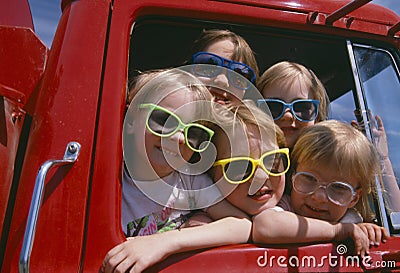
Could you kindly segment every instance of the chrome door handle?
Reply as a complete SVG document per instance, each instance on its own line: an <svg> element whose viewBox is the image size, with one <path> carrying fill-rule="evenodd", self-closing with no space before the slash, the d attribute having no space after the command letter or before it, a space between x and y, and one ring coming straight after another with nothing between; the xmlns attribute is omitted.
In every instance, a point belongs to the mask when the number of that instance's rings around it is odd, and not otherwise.
<svg viewBox="0 0 400 273"><path fill-rule="evenodd" d="M67 146L64 156L62 160L49 160L42 164L40 168L36 177L35 184L27 220L23 242L21 251L20 255L19 266L19 272L29 272L29 264L37 223L38 218L42 201L43 192L44 188L44 184L48 171L54 166L59 166L63 165L72 164L77 160L80 151L81 145L77 142L70 142Z"/></svg>

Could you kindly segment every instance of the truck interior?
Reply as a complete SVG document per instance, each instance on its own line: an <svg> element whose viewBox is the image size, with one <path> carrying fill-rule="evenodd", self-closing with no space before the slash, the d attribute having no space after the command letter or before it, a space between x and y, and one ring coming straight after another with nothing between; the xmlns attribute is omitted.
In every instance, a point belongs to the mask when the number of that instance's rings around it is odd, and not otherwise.
<svg viewBox="0 0 400 273"><path fill-rule="evenodd" d="M312 69L324 84L332 101L354 88L353 80L346 47L346 41L342 38L314 35L299 31L295 32L287 30L237 25L171 18L153 18L149 17L137 21L132 31L129 66L129 71L133 73L138 70L144 71L150 69L173 67L183 65L185 61L190 60L191 45L203 29L228 29L242 36L249 44L255 53L259 68L260 74L272 65L280 61L286 60L300 63Z"/></svg>

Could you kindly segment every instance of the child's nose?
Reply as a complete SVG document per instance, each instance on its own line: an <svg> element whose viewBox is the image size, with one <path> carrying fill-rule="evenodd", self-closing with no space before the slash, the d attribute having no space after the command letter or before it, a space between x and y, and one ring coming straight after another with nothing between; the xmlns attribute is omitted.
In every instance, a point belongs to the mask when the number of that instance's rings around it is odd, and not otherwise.
<svg viewBox="0 0 400 273"><path fill-rule="evenodd" d="M171 140L176 141L180 144L185 144L185 139L184 132L181 128L181 130L179 130L174 134L170 137Z"/></svg>
<svg viewBox="0 0 400 273"><path fill-rule="evenodd" d="M213 82L215 82L213 83L219 87L229 87L229 81L226 75L227 74L222 73L220 74L219 74L215 77Z"/></svg>
<svg viewBox="0 0 400 273"><path fill-rule="evenodd" d="M295 118L293 114L290 110L289 108L286 108L284 113L282 117L280 118L283 120L294 120Z"/></svg>
<svg viewBox="0 0 400 273"><path fill-rule="evenodd" d="M320 187L312 194L312 198L320 202L327 202L328 200L326 189L327 188L321 187Z"/></svg>
<svg viewBox="0 0 400 273"><path fill-rule="evenodd" d="M266 182L268 181L269 177L267 173L259 167L258 167L255 172L252 179L250 180L251 182L248 192L249 195L253 195L254 194L263 187Z"/></svg>

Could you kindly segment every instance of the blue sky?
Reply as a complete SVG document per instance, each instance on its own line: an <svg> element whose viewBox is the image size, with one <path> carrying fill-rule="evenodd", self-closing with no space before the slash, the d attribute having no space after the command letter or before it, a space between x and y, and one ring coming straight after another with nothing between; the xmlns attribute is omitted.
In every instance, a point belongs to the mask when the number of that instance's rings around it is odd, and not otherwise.
<svg viewBox="0 0 400 273"><path fill-rule="evenodd" d="M50 48L59 18L61 14L61 0L29 0L33 17L35 29L36 32L43 42ZM379 4L387 7L400 14L400 0L373 0L373 3Z"/></svg>
<svg viewBox="0 0 400 273"><path fill-rule="evenodd" d="M30 4L31 10L32 15L34 23L35 31L44 43L50 48L59 19L61 15L61 0L28 0Z"/></svg>

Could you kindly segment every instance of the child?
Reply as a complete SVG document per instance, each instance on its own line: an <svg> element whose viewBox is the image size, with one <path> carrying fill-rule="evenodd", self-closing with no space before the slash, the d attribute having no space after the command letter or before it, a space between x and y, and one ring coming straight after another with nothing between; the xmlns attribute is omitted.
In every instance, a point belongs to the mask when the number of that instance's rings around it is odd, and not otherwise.
<svg viewBox="0 0 400 273"><path fill-rule="evenodd" d="M239 103L246 91L257 93L255 88L251 83L255 84L259 72L257 63L253 52L248 43L242 37L235 33L228 30L210 29L212 30L204 30L192 46L191 64L200 64L194 71L196 76L207 86L214 97L215 101L221 104L232 103ZM218 70L216 66L220 67Z"/></svg>
<svg viewBox="0 0 400 273"><path fill-rule="evenodd" d="M283 61L272 66L262 74L258 82L257 86L265 100L258 100L259 107L265 108L266 104L276 123L283 131L289 148L293 148L302 128L311 126L318 122L326 119L328 115L329 101L326 91L323 85L313 72L302 65L294 62Z"/></svg>
<svg viewBox="0 0 400 273"><path fill-rule="evenodd" d="M211 173L213 178L214 182L218 184L221 191L229 202L244 211L251 216L258 214L265 209L274 207L279 201L282 196L285 184L285 179L284 175L288 169L290 164L289 160L288 149L284 148L286 144L283 134L270 118L257 108L249 101L244 101L244 104L233 107L236 118L242 121L243 134L239 129L235 127L235 122L231 126L224 115L220 115L216 117L219 122L225 125L223 129L217 130L213 142L217 148L217 158ZM232 185L236 187L229 194L228 190ZM225 183L219 183L222 179Z"/></svg>
<svg viewBox="0 0 400 273"><path fill-rule="evenodd" d="M215 182L221 189L229 192L233 190L228 199L237 207L252 215L268 208L276 206L283 193L285 182L284 174L289 167L288 150L279 148L276 143L275 126L272 120L253 104L236 106L231 111L222 106L214 108L219 126L216 130L216 137L213 141L217 149L217 160L212 172ZM139 272L172 254L197 249L237 243L245 243L250 239L251 221L245 218L240 219L231 217L226 217L221 214L220 220L204 225L166 232L131 239L116 247L108 253L103 263L103 271L108 272L125 272L128 268ZM215 214L215 209L209 207L207 213ZM277 141L284 139L278 128L277 135L281 134ZM244 169L237 163L246 163ZM251 164L250 172L247 171L248 164ZM231 164L236 165L233 169L229 168ZM228 145L229 141L233 145ZM232 169L237 171L232 173Z"/></svg>
<svg viewBox="0 0 400 273"><path fill-rule="evenodd" d="M210 206L223 198L208 176L197 169L198 175L191 175L189 169L196 167L205 169L213 163L200 165L207 159L204 155L202 162L189 163L196 153L206 153L214 132L206 126L212 97L203 84L190 74L177 69L153 72L141 75L137 87L142 87L139 92L133 90L134 97L126 115L123 138L125 167L122 185L122 226L127 237L151 234L181 227L192 214L191 211ZM220 215L247 216L225 201L220 201L216 210ZM219 213L219 209L223 209L223 213Z"/></svg>
<svg viewBox="0 0 400 273"><path fill-rule="evenodd" d="M279 205L288 212L267 210L254 217L253 238L256 242L271 243L297 243L302 242L340 240L350 236L354 239L357 254L363 255L368 252L369 244L378 244L388 236L387 230L374 224L359 222L366 221L371 222L373 215L369 206L369 197L372 193L371 189L374 182L375 176L379 169L378 158L374 147L363 134L349 125L335 120L321 122L305 129L297 141L291 154L292 166L291 170L292 186L291 196L284 196ZM280 229L280 223L285 223L286 229Z"/></svg>

